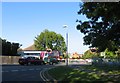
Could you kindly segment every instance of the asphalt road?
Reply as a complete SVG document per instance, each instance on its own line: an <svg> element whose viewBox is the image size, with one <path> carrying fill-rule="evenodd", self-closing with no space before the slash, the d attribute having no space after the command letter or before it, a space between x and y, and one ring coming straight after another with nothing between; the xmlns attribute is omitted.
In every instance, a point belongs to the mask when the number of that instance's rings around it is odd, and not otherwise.
<svg viewBox="0 0 120 83"><path fill-rule="evenodd" d="M0 71L2 74L2 83L39 83L44 82L50 79L48 78L50 77L45 76L45 71L46 71L51 68L58 66L63 66L67 65L64 63L60 63L62 64L50 65L31 65L27 66L15 65L3 65L2 67L2 71ZM69 62L69 66L77 67L76 66L81 64L76 63L72 64L70 64Z"/></svg>
<svg viewBox="0 0 120 83"><path fill-rule="evenodd" d="M44 75L44 71L55 66L56 65L32 65L28 66L14 65L5 65L3 66L2 67L2 72L1 70L2 74L2 81L3 83L12 82L18 82L22 83L27 81L32 82L34 82L32 83L39 81L37 82L41 82L45 81Z"/></svg>

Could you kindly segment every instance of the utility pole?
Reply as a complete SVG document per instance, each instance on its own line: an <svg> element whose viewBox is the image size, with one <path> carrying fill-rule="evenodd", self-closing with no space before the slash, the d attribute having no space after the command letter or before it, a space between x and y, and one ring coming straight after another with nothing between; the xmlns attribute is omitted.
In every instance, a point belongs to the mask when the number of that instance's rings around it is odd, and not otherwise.
<svg viewBox="0 0 120 83"><path fill-rule="evenodd" d="M68 31L66 31L66 44L67 48L66 55L67 55L66 58L67 56L66 61L66 66L68 66ZM67 29L68 26L66 25L62 25L64 26L62 27Z"/></svg>

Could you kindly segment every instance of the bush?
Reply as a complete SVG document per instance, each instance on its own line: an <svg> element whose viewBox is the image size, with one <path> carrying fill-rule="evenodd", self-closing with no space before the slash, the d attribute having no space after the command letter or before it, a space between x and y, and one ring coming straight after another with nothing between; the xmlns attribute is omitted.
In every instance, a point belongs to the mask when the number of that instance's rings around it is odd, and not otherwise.
<svg viewBox="0 0 120 83"><path fill-rule="evenodd" d="M109 52L108 47L105 51L105 57L108 58L116 58L117 57L115 53L116 52L110 51Z"/></svg>
<svg viewBox="0 0 120 83"><path fill-rule="evenodd" d="M85 55L81 58L85 59L92 58L99 57L99 53L93 52L92 52L89 50L88 50L83 54Z"/></svg>

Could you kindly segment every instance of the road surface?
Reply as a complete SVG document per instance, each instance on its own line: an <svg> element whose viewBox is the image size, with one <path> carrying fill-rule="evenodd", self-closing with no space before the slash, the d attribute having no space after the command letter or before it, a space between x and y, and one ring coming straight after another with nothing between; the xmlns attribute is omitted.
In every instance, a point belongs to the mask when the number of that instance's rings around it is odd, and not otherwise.
<svg viewBox="0 0 120 83"><path fill-rule="evenodd" d="M2 81L3 83L12 82L17 82L21 83L25 82L28 83L25 81L34 82L41 82L45 81L44 71L46 70L54 67L54 65L32 65L28 66L14 65L5 65L3 66L2 67L2 72L1 70L2 74Z"/></svg>
<svg viewBox="0 0 120 83"><path fill-rule="evenodd" d="M64 66L67 64L63 63L62 64L48 65L31 65L27 66L15 65L3 65L2 67L2 71L0 71L2 74L2 82L5 83L39 83L47 81L49 81L49 77L45 76L45 71L46 71L51 68L58 66ZM69 62L69 66L77 67L72 65L81 65L77 63L78 64L74 63L76 64L70 64Z"/></svg>

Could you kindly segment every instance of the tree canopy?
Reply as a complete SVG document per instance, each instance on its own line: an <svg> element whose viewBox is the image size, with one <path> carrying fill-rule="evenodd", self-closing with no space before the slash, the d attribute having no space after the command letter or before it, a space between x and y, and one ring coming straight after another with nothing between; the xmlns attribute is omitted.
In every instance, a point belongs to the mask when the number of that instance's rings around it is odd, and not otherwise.
<svg viewBox="0 0 120 83"><path fill-rule="evenodd" d="M85 21L83 21L79 19L76 22L80 23L76 26L77 30L81 30L79 31L85 35L83 39L84 39L84 45L90 45L90 47L95 47L99 48L99 51L103 51L107 48L112 51L114 51L120 47L120 2L112 2L114 3L106 2L108 3L104 2L91 2L93 3L88 2L84 2L80 7L80 10L78 12L79 15L83 14L84 15L89 19Z"/></svg>
<svg viewBox="0 0 120 83"><path fill-rule="evenodd" d="M66 51L66 47L64 39L61 34L58 34L52 31L50 31L46 29L44 31L39 34L41 35L37 35L37 38L36 36L34 40L35 48L38 50L46 50L46 48L48 48L54 50L58 50L63 52Z"/></svg>
<svg viewBox="0 0 120 83"><path fill-rule="evenodd" d="M8 55L11 56L17 55L17 49L20 48L21 45L18 43L10 42L4 39L0 38L0 48L3 48L1 49L0 50L3 52L1 53L0 54L8 56Z"/></svg>
<svg viewBox="0 0 120 83"><path fill-rule="evenodd" d="M92 50L87 50L86 52L85 50L84 56L81 58L87 59L88 58L92 58L99 57L99 53L95 52L90 51Z"/></svg>

